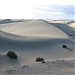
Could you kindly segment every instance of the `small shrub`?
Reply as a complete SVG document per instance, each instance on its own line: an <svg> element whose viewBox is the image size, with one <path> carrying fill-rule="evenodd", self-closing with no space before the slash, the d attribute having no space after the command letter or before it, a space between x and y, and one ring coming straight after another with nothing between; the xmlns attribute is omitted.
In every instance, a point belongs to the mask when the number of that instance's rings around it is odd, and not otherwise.
<svg viewBox="0 0 75 75"><path fill-rule="evenodd" d="M9 58L13 58L17 59L17 56L15 52L11 51L10 50L7 54L7 55Z"/></svg>
<svg viewBox="0 0 75 75"><path fill-rule="evenodd" d="M36 60L36 62L40 62L45 63L44 58L42 58L38 57Z"/></svg>
<svg viewBox="0 0 75 75"><path fill-rule="evenodd" d="M63 48L67 48L67 46L66 45L62 45Z"/></svg>
<svg viewBox="0 0 75 75"><path fill-rule="evenodd" d="M42 61L42 63L45 63L45 61Z"/></svg>
<svg viewBox="0 0 75 75"><path fill-rule="evenodd" d="M70 34L69 36L74 36Z"/></svg>

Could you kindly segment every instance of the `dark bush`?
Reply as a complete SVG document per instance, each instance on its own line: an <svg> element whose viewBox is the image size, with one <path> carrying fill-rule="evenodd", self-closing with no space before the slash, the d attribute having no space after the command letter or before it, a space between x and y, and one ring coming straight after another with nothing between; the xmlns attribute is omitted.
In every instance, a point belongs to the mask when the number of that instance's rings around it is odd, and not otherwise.
<svg viewBox="0 0 75 75"><path fill-rule="evenodd" d="M8 57L11 58L17 59L17 54L16 56L15 52L11 51L10 50L7 54Z"/></svg>
<svg viewBox="0 0 75 75"><path fill-rule="evenodd" d="M42 61L42 63L45 63L45 61Z"/></svg>
<svg viewBox="0 0 75 75"><path fill-rule="evenodd" d="M68 36L72 36L74 35L70 35Z"/></svg>
<svg viewBox="0 0 75 75"><path fill-rule="evenodd" d="M42 58L38 57L36 60L36 62L40 62L45 63L44 58Z"/></svg>
<svg viewBox="0 0 75 75"><path fill-rule="evenodd" d="M66 45L62 45L63 48L67 48L67 46Z"/></svg>

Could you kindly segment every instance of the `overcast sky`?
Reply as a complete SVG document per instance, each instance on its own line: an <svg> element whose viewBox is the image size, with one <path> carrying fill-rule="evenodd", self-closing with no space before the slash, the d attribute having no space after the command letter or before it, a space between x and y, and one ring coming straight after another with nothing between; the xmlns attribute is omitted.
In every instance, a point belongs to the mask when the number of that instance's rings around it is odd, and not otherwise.
<svg viewBox="0 0 75 75"><path fill-rule="evenodd" d="M74 17L74 6L75 8L74 4L74 0L0 0L0 18L16 18L14 19L18 18L22 18L23 20L23 18L28 19L73 19Z"/></svg>

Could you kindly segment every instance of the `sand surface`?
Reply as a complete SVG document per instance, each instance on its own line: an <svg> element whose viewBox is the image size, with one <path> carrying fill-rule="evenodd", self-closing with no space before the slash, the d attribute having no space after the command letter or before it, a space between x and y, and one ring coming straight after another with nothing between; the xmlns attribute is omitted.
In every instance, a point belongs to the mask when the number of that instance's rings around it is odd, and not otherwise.
<svg viewBox="0 0 75 75"><path fill-rule="evenodd" d="M15 70L17 66L21 66L18 69L23 65L32 65L30 64L38 65L39 66L37 66L35 68L35 66L27 68L28 69L29 69L28 71L22 72L18 72L18 74L20 73L24 74L22 73L28 73L26 72L34 74L34 72L36 73L35 69L37 68L38 69L37 73L41 74L45 74L43 73L46 72L48 75L49 73L49 70L46 68L48 67L45 68L45 66L47 66L48 66L47 63L43 64L44 65L40 64L39 65L36 63L35 61L37 57L42 57L47 60L58 59L65 59L74 58L74 45L75 43L73 42L73 38L69 37L68 34L71 34L73 31L68 27L67 29L63 29L67 27L66 26L65 24L56 23L55 25L52 23L50 24L44 21L40 21L32 20L34 21L21 22L17 23L13 23L2 25L0 27L0 67L1 65L0 70L1 75L2 73L6 73L5 71L9 68L15 67ZM18 54L18 59L16 60L8 58L6 55L7 52L10 51L10 50L16 52L17 56ZM65 44L69 47L67 49L63 48L62 47L63 44ZM61 75L60 72L64 73L65 71L61 70L63 71L57 71L57 73L55 74ZM57 65L56 63L54 66L56 68L60 68L55 66L56 65ZM70 75L66 73L65 73L65 75ZM53 71L56 69L52 68L53 69L52 72ZM55 26L57 25L60 26L60 27ZM33 67L33 71L31 71L31 70ZM42 70L42 72L38 72L41 70ZM73 67L70 69L73 70ZM62 27L64 24L64 28ZM64 70L67 68L68 68L67 66ZM47 72L44 70L48 70ZM60 65L62 63L61 61ZM41 67L37 67L40 66L42 67L40 68ZM74 70L72 73L73 74ZM53 65L52 63L51 65ZM42 65L43 66L44 66L43 68ZM51 70L50 72L51 74ZM69 30L71 31L68 31Z"/></svg>
<svg viewBox="0 0 75 75"><path fill-rule="evenodd" d="M75 74L75 70L74 72L75 68L74 63L75 59L70 59L72 60L55 60L47 61L44 63L38 63L29 65L25 65L14 67L9 68L2 72L2 73L7 75L14 74L14 75L18 74L25 75L23 74L30 75L28 74L35 75L74 75Z"/></svg>

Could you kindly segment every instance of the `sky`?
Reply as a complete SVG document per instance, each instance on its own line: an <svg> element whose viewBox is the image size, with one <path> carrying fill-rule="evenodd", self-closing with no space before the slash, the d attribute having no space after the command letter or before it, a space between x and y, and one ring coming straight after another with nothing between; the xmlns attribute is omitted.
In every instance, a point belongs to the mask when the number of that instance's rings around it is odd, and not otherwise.
<svg viewBox="0 0 75 75"><path fill-rule="evenodd" d="M19 19L17 18L22 19L62 19L60 20L64 19L68 19L73 20L75 16L74 11L74 6L75 8L74 1L75 0L0 0L0 18L2 19L6 18L4 19L10 19L8 18L13 19Z"/></svg>

